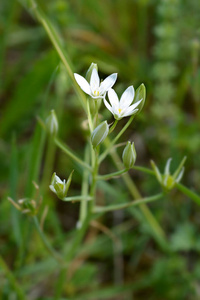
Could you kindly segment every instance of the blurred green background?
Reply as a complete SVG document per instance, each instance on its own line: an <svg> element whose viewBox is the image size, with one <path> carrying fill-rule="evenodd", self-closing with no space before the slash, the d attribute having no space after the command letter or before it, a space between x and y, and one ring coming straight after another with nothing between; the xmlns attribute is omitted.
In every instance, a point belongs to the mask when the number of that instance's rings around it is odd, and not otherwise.
<svg viewBox="0 0 200 300"><path fill-rule="evenodd" d="M54 170L62 178L67 178L72 169L75 169L70 194L80 194L82 170L53 145L47 138L37 118L45 119L51 109L55 109L59 120L59 136L82 157L86 134L84 128L85 114L76 96L69 77L43 27L38 22L28 1L4 0L0 4L0 159L0 252L28 299L53 299L58 285L59 268L46 251L33 226L31 218L18 212L7 200L7 195L16 200L25 197L34 197L35 191L32 180L39 185L43 200L40 210L40 217L47 206L44 228L49 240L58 251L63 252L67 251L77 222L79 205L64 203L57 199L48 189L51 177ZM200 194L200 159L199 155L200 143L200 4L198 0L162 0L104 0L98 1L82 0L40 0L38 3L55 28L73 65L73 71L84 76L91 62L98 63L100 77L104 78L114 72L118 72L118 79L115 89L120 94L132 83L136 89L143 82L147 89L146 105L120 141L133 140L138 153L137 165L150 167L150 159L154 160L162 171L169 156L173 158L172 171L176 168L183 157L187 156L186 168L182 183ZM99 300L103 299L126 300L132 299L165 300L191 300L200 299L200 238L199 234L200 222L199 206L176 190L173 191L163 199L149 206L165 233L170 247L170 252L160 247L139 211L131 209L105 214L101 222L116 234L118 242L105 234L92 228L85 243L83 262L68 275L61 299ZM121 178L99 185L98 196L104 202L132 200ZM131 175L143 197L154 194L161 189L154 178L132 170ZM0 299L21 299L17 295L12 280L0 266ZM116 169L108 157L100 172L109 173ZM111 114L102 106L101 112L111 123L113 120ZM127 118L119 122L118 130L126 124Z"/></svg>

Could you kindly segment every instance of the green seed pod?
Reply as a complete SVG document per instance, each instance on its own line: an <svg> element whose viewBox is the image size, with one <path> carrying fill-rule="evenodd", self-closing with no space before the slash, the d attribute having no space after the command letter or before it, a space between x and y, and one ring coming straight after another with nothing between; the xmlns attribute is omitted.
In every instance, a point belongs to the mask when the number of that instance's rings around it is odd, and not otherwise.
<svg viewBox="0 0 200 300"><path fill-rule="evenodd" d="M135 93L134 102L135 103L141 100L142 99L141 103L139 104L137 108L138 108L138 110L137 114L141 111L144 105L146 98L146 89L144 84L141 84L137 89Z"/></svg>
<svg viewBox="0 0 200 300"><path fill-rule="evenodd" d="M130 143L132 142L128 141L125 148L124 149L122 156L122 158L125 168L129 169L133 167L135 163L136 159L136 152L134 144L134 142Z"/></svg>
<svg viewBox="0 0 200 300"><path fill-rule="evenodd" d="M96 148L100 143L104 141L107 136L109 132L109 127L107 123L107 121L105 121L103 122L95 128L91 135L91 141L94 148Z"/></svg>
<svg viewBox="0 0 200 300"><path fill-rule="evenodd" d="M54 110L51 110L48 117L47 116L46 123L46 128L48 133L53 136L57 136L56 135L58 131L58 123L56 115Z"/></svg>

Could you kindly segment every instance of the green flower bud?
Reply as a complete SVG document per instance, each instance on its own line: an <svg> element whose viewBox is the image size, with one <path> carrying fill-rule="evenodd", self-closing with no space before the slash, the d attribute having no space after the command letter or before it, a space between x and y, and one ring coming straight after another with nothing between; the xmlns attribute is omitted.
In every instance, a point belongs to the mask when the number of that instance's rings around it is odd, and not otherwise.
<svg viewBox="0 0 200 300"><path fill-rule="evenodd" d="M138 109L137 114L141 111L144 105L146 98L146 89L144 84L141 84L137 89L135 93L134 102L135 103L141 100L142 98L142 100L138 106L137 109Z"/></svg>
<svg viewBox="0 0 200 300"><path fill-rule="evenodd" d="M124 149L122 156L122 158L125 168L129 169L133 167L135 163L136 159L136 152L134 144L134 142L130 143L132 142L128 141L125 148Z"/></svg>
<svg viewBox="0 0 200 300"><path fill-rule="evenodd" d="M51 110L48 117L47 116L46 122L46 126L47 132L51 135L55 136L57 134L58 130L58 123L56 115L54 110Z"/></svg>
<svg viewBox="0 0 200 300"><path fill-rule="evenodd" d="M91 140L92 144L95 149L100 143L104 141L107 136L109 132L109 127L107 123L107 121L105 121L103 122L95 128L93 132L92 131Z"/></svg>
<svg viewBox="0 0 200 300"><path fill-rule="evenodd" d="M49 187L61 200L65 198L66 197L71 183L73 171L72 171L67 181L67 183L65 179L63 181L57 176L55 172L53 173L50 186Z"/></svg>
<svg viewBox="0 0 200 300"><path fill-rule="evenodd" d="M91 75L94 68L98 71L98 67L97 64L93 63L92 62L86 74L86 79L89 83L90 81Z"/></svg>

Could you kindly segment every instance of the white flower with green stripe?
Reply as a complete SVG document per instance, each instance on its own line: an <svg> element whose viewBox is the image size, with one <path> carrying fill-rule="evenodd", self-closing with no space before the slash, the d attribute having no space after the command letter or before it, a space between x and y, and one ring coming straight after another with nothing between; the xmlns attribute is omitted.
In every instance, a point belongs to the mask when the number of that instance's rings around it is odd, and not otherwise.
<svg viewBox="0 0 200 300"><path fill-rule="evenodd" d="M95 99L104 98L107 91L115 84L117 77L117 73L114 73L109 76L104 80L101 82L97 71L96 68L93 68L90 79L90 82L88 82L85 78L80 75L76 73L74 73L74 75L75 79L80 87L85 93L89 95L93 98Z"/></svg>
<svg viewBox="0 0 200 300"><path fill-rule="evenodd" d="M123 118L124 117L130 116L134 114L138 111L138 105L141 103L142 99L138 101L135 103L133 103L135 92L133 86L130 86L124 91L120 99L120 101L115 91L111 88L108 92L109 103L105 98L104 100L104 104L113 115L116 120L119 120Z"/></svg>

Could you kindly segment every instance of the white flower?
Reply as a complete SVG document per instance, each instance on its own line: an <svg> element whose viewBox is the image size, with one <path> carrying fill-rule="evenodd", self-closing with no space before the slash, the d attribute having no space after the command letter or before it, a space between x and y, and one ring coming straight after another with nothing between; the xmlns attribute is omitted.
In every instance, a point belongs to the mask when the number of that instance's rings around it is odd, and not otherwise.
<svg viewBox="0 0 200 300"><path fill-rule="evenodd" d="M120 101L116 93L113 89L110 89L108 92L108 96L110 103L110 104L104 98L104 103L105 105L108 109L113 114L115 119L119 120L125 117L132 115L138 111L137 106L138 108L138 106L142 100L142 99L131 105L134 99L134 94L135 94L133 86L130 86L125 90L120 99Z"/></svg>
<svg viewBox="0 0 200 300"><path fill-rule="evenodd" d="M100 79L97 71L95 67L92 71L91 77L90 79L90 83L83 77L80 75L75 73L74 76L78 84L82 90L93 98L96 99L100 98L104 98L106 92L113 86L116 81L117 77L117 73L114 73L109 76L103 81L100 84Z"/></svg>

